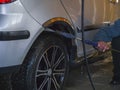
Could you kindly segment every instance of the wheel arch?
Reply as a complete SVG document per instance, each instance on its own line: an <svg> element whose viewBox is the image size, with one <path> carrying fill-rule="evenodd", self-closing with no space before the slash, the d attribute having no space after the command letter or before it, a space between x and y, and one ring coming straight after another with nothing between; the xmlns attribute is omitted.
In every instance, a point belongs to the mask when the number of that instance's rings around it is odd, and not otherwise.
<svg viewBox="0 0 120 90"><path fill-rule="evenodd" d="M72 46L75 46L75 40L73 39L71 39L64 37L63 36L56 33L53 33L47 30L48 29L50 29L56 32L56 31L68 33L74 35L75 35L75 31L72 24L71 25L70 21L64 18L60 17L55 17L57 18L53 18L44 23L43 26L45 28L45 32L44 30L40 35L45 35L45 34L49 35L53 35L62 39L62 41L63 39L66 45L67 45L67 49L70 54L70 51L69 51Z"/></svg>

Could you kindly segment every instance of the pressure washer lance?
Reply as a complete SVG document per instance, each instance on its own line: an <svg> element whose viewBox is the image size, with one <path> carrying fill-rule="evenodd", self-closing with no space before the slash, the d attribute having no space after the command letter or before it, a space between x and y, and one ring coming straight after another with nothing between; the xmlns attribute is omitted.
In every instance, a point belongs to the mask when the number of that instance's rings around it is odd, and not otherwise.
<svg viewBox="0 0 120 90"><path fill-rule="evenodd" d="M96 42L94 42L90 40L84 40L84 41L80 38L76 37L73 35L65 32L55 31L56 33L70 39L75 39L79 40L83 42L85 42L85 44L92 45L93 47L97 47L98 45L98 43Z"/></svg>

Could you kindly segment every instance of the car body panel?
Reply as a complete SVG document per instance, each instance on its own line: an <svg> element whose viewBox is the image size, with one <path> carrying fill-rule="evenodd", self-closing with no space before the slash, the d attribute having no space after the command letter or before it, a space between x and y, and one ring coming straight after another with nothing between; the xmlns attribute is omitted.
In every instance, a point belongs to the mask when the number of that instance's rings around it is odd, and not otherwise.
<svg viewBox="0 0 120 90"><path fill-rule="evenodd" d="M58 17L68 18L68 17L64 9L59 1L60 0L52 0L50 3L50 0L33 0L35 1L31 0L21 0L22 3L25 8L33 18L34 18L41 24L42 24L49 20L53 18Z"/></svg>
<svg viewBox="0 0 120 90"><path fill-rule="evenodd" d="M0 67L5 67L17 65L21 65L32 44L35 40L39 34L37 34L43 31L42 28L40 31L41 25L37 23L34 19L32 19L29 15L24 9L19 1L16 1L16 2L8 4L0 5L0 32L5 31L3 32L10 31L14 31L29 30L30 32L30 38L22 40L16 40L4 41L0 41Z"/></svg>

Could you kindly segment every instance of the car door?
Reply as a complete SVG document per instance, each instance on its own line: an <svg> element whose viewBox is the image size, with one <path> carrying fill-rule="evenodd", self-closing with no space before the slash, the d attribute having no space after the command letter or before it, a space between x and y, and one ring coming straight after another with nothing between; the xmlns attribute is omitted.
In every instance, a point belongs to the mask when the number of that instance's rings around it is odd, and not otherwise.
<svg viewBox="0 0 120 90"><path fill-rule="evenodd" d="M117 5L113 5L110 0L84 0L84 23L85 39L92 40L92 39L94 35L100 27L107 23L111 23L109 22L116 20L114 19L118 17L116 16L115 15L114 13L115 7ZM65 7L75 26L77 28L80 30L81 28L81 1L83 0L61 0L64 4ZM77 53L80 58L83 54L82 44L81 41L76 39L77 49ZM88 45L86 45L87 54L92 53L90 52L94 52L94 50L92 46ZM76 31L76 36L79 38L81 38L81 32L78 32L76 28Z"/></svg>

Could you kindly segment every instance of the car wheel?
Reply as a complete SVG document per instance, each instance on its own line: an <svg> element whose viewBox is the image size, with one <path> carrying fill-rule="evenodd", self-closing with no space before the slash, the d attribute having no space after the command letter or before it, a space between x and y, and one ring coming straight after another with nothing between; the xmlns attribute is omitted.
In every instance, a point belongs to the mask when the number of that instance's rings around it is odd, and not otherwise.
<svg viewBox="0 0 120 90"><path fill-rule="evenodd" d="M35 45L30 51L30 52L27 57L20 71L17 76L17 81L14 80L16 80L14 76L13 79L13 90L15 89L19 90L61 90L63 88L64 84L64 83L66 79L67 74L69 65L68 64L68 55L64 42L60 39L52 36L46 36L48 37L43 37L37 41Z"/></svg>

